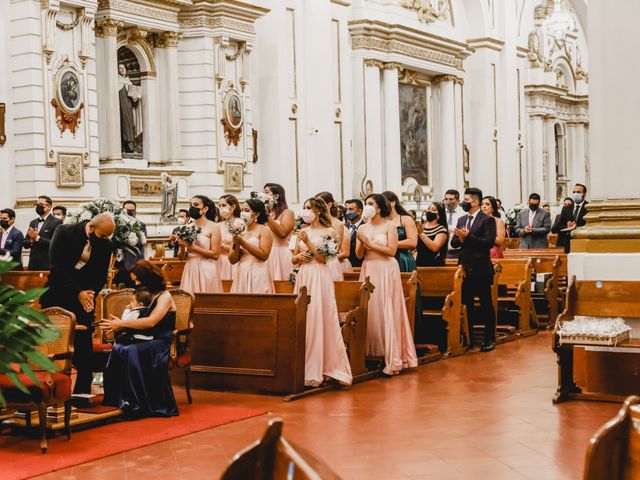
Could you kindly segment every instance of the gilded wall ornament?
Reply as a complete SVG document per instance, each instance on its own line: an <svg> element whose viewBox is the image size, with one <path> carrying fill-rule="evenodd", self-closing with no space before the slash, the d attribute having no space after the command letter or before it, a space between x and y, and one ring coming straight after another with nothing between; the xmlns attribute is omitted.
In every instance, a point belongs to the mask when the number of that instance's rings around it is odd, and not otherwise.
<svg viewBox="0 0 640 480"><path fill-rule="evenodd" d="M228 145L238 146L241 136L244 120L242 99L238 91L232 88L225 95L223 99L223 113L221 122L224 128L225 137Z"/></svg>
<svg viewBox="0 0 640 480"><path fill-rule="evenodd" d="M74 136L80 122L81 112L84 107L83 100L83 86L81 82L81 78L75 68L66 61L64 66L57 73L55 79L55 90L56 96L51 100L51 104L55 109L56 123L60 131L61 135L68 129Z"/></svg>
<svg viewBox="0 0 640 480"><path fill-rule="evenodd" d="M83 173L84 167L82 154L74 153L58 153L57 172L57 185L60 187L82 187L84 183Z"/></svg>
<svg viewBox="0 0 640 480"><path fill-rule="evenodd" d="M244 179L243 163L234 163L226 162L224 170L224 187L225 191L242 191L244 187L243 181Z"/></svg>
<svg viewBox="0 0 640 480"><path fill-rule="evenodd" d="M432 23L436 21L440 16L438 11L433 5L431 0L408 0L406 7L413 10L417 11L418 15L420 21L426 23Z"/></svg>

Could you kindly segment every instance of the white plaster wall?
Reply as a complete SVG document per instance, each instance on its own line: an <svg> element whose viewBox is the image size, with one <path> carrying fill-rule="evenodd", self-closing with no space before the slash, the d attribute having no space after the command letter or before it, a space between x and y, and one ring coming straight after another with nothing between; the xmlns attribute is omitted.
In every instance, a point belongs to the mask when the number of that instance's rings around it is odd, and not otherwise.
<svg viewBox="0 0 640 480"><path fill-rule="evenodd" d="M0 163L3 173L0 177L0 208L13 207L15 200L15 177L13 147L14 149L13 122L13 92L11 86L11 66L14 54L12 50L11 34L12 10L9 2L1 2L0 7L0 103L5 103L6 111L4 127L7 138L5 145L0 148Z"/></svg>

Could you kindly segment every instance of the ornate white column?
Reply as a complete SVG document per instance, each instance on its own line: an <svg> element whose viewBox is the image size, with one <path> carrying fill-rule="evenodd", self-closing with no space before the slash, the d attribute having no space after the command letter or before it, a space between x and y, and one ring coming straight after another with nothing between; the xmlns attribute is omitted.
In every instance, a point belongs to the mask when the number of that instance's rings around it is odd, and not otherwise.
<svg viewBox="0 0 640 480"><path fill-rule="evenodd" d="M399 80L398 76L400 65L396 63L388 63L384 65L383 78L384 114L384 172L385 178L384 185L384 189L396 192L399 194L402 190L401 165L400 113L399 108Z"/></svg>
<svg viewBox="0 0 640 480"><path fill-rule="evenodd" d="M118 90L118 68L117 41L118 29L122 27L122 23L108 18L96 21L96 68L99 138L99 160L105 163L122 161L120 118Z"/></svg>
<svg viewBox="0 0 640 480"><path fill-rule="evenodd" d="M585 130L585 123L581 122L577 122L573 123L568 123L567 128L570 144L569 169L568 176L573 183L578 183L587 184L586 175L586 153Z"/></svg>
<svg viewBox="0 0 640 480"><path fill-rule="evenodd" d="M368 59L364 61L365 105L365 148L366 180L370 180L373 184L373 189L376 193L382 191L384 174L382 166L383 155L382 146L382 112L381 89L381 76L380 72L384 65L381 61Z"/></svg>
<svg viewBox="0 0 640 480"><path fill-rule="evenodd" d="M437 165L436 170L436 176L434 184L440 188L434 191L436 196L440 196L448 189L462 187L458 183L456 172L456 120L455 109L456 105L454 95L454 84L456 77L449 75L444 75L435 78L434 81L438 84L439 90L439 120L437 128L437 142L435 164Z"/></svg>
<svg viewBox="0 0 640 480"><path fill-rule="evenodd" d="M556 158L555 147L556 143L555 136L555 117L545 117L544 128L544 156L545 160L544 191L537 192L542 196L544 202L553 202L556 198Z"/></svg>
<svg viewBox="0 0 640 480"><path fill-rule="evenodd" d="M529 118L528 125L529 129L528 136L528 152L527 156L528 170L528 190L523 191L523 200L527 199L529 194L535 192L539 193L543 195L545 187L544 179L546 174L545 171L545 164L546 160L544 150L545 150L544 139L544 117L541 115L533 115Z"/></svg>
<svg viewBox="0 0 640 480"><path fill-rule="evenodd" d="M181 165L181 137L178 80L178 56L177 47L180 36L179 32L163 32L158 35L158 64L160 103L162 112L161 117L162 147L161 164ZM154 163L158 159L149 159Z"/></svg>
<svg viewBox="0 0 640 480"><path fill-rule="evenodd" d="M464 181L463 163L464 149L464 132L463 121L464 117L463 92L463 81L460 77L455 77L454 82L454 92L455 136L455 169L456 181L455 185L459 188L463 187Z"/></svg>

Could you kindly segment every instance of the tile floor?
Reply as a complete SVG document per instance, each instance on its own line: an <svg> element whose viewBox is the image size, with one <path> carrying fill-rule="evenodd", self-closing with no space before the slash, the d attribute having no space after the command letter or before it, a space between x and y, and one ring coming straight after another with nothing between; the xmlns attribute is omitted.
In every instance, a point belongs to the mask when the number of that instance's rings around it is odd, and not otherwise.
<svg viewBox="0 0 640 480"><path fill-rule="evenodd" d="M38 477L43 480L108 479L196 480L217 478L233 454L259 437L270 417L282 417L285 423L284 436L312 450L345 479L398 480L502 479L571 480L581 478L585 451L590 437L599 426L616 414L619 405L593 402L570 402L555 406L551 402L556 380L556 366L549 333L542 334L500 346L495 352L474 354L429 364L397 377L370 381L341 391L331 392L288 403L277 397L233 393L197 392L193 401L269 409L270 414L142 448ZM179 401L185 401L183 392L178 392Z"/></svg>

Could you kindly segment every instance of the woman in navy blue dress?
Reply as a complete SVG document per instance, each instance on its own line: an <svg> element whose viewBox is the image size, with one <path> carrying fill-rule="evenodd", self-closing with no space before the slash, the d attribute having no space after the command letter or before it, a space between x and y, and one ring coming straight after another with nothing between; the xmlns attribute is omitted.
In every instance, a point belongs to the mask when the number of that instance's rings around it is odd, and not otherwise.
<svg viewBox="0 0 640 480"><path fill-rule="evenodd" d="M172 332L175 328L176 306L170 294L166 292L164 279L159 269L146 260L138 260L131 271L131 275L139 288L146 288L152 295L148 316L132 320L122 320L110 314L110 319L101 321L103 326L115 332L117 337L104 372L104 404L122 409L131 419L151 416L164 417L179 415L168 372L168 364Z"/></svg>

